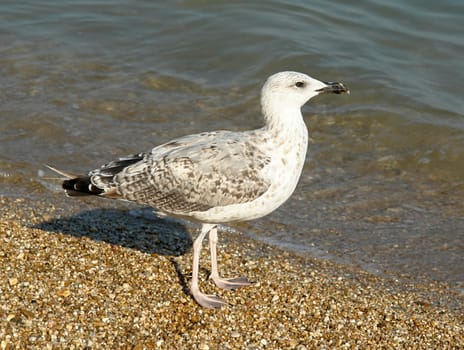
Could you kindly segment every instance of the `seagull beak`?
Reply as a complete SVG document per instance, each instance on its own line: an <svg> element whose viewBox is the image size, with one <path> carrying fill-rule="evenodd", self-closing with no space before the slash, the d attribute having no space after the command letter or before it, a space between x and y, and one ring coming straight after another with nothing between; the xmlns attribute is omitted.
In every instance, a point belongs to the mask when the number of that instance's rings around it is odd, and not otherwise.
<svg viewBox="0 0 464 350"><path fill-rule="evenodd" d="M316 92L323 93L331 93L340 94L345 93L349 94L350 92L346 86L342 83L338 82L322 82L327 85L317 90L316 91Z"/></svg>

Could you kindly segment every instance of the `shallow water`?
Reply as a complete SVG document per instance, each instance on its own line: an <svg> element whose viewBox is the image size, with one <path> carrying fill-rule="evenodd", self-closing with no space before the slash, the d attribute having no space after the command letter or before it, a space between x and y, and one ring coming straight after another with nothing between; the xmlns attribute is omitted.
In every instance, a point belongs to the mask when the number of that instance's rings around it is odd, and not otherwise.
<svg viewBox="0 0 464 350"><path fill-rule="evenodd" d="M260 126L259 91L267 75L286 69L302 71L320 79L345 82L351 89L350 96L320 96L303 110L311 133L310 149L302 178L293 198L271 216L237 226L251 235L288 249L359 265L372 271L416 278L428 277L449 282L462 290L464 283L464 104L462 97L464 43L462 39L464 4L459 1L363 1L354 6L342 1L319 1L308 4L279 1L257 2L178 1L165 4L149 1L45 1L0 2L0 194L46 196L58 188L43 178L45 163L77 172L88 170L119 156L138 152L175 137L206 130L223 129L243 130Z"/></svg>

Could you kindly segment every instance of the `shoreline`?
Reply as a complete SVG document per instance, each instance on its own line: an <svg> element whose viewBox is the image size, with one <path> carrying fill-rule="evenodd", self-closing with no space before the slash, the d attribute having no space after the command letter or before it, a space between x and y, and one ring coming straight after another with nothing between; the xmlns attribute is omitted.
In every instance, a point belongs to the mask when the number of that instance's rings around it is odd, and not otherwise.
<svg viewBox="0 0 464 350"><path fill-rule="evenodd" d="M252 286L232 292L221 291L208 282L209 258L205 248L201 260L200 286L206 292L218 294L232 305L221 310L209 310L199 307L188 294L191 264L191 228L168 221L153 221L115 209L94 209L82 202L76 202L72 211L56 208L50 199L31 201L20 198L0 197L0 241L1 283L0 292L0 349L27 348L79 348L190 349L282 349L402 347L456 349L464 346L464 297L439 282L416 283L407 285L348 266L321 259L306 257L261 243L236 232L220 232L219 263L221 272L227 277L246 275L257 282Z"/></svg>

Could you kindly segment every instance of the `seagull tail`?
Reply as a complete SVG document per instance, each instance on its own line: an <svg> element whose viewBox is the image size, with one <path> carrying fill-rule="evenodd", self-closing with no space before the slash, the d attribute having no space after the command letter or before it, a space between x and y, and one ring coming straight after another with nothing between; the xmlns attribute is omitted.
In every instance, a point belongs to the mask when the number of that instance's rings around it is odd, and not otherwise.
<svg viewBox="0 0 464 350"><path fill-rule="evenodd" d="M67 195L72 196L80 196L97 195L101 195L105 191L92 184L89 176L82 176L62 181L62 187L65 191Z"/></svg>
<svg viewBox="0 0 464 350"><path fill-rule="evenodd" d="M90 176L86 175L78 175L63 171L47 165L48 168L57 173L63 176L62 188L63 188L68 196L79 196L100 195L105 191L91 183Z"/></svg>

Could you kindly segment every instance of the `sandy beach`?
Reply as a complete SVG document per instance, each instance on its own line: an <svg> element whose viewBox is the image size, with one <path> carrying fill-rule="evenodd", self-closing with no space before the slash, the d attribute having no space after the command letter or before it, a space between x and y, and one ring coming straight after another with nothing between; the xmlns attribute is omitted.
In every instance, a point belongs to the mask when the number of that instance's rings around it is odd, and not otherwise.
<svg viewBox="0 0 464 350"><path fill-rule="evenodd" d="M204 309L198 306L188 293L191 264L191 234L195 230L176 222L147 218L133 209L98 207L102 202L95 203L75 201L72 210L60 208L59 201L1 197L0 250L0 349L279 349L459 349L464 347L464 297L443 284L432 281L420 284L379 277L355 268L297 255L264 245L236 232L220 232L219 262L224 276L247 276L257 282L252 286L232 292L219 291L208 279L209 259L206 248L201 263L201 286L205 291L218 294L231 305L219 311Z"/></svg>

